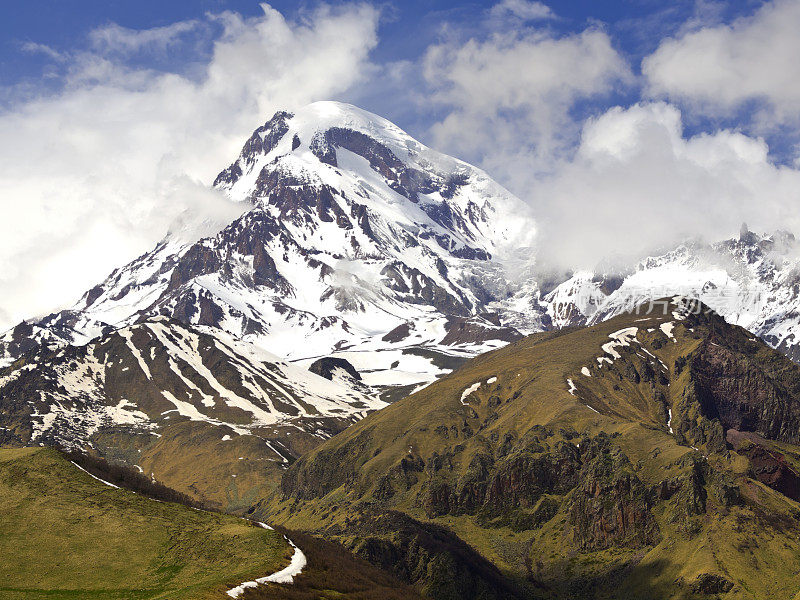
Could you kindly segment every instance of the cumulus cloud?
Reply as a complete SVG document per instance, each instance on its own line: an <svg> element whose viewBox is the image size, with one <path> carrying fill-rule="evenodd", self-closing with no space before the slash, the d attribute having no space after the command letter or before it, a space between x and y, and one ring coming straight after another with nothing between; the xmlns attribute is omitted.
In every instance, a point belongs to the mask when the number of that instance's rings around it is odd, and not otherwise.
<svg viewBox="0 0 800 600"><path fill-rule="evenodd" d="M661 101L613 108L586 123L575 156L561 165L551 176L539 182L530 198L541 219L540 260L569 268L594 268L602 257L615 257L623 263L639 258L642 252L666 248L683 239L701 236L710 241L725 239L739 231L740 224L745 220L753 230L770 231L780 228L800 231L800 217L796 209L797 191L800 187L800 171L770 163L766 142L735 131L725 130L688 137L684 135L681 112L674 106Z"/></svg>
<svg viewBox="0 0 800 600"><path fill-rule="evenodd" d="M762 103L762 108L756 116L756 125L772 127L779 123L790 121L796 122L800 116L800 79L798 75L797 58L800 54L800 3L794 0L777 0L766 3L751 16L740 18L730 24L694 28L678 37L664 40L655 52L643 61L642 70L647 80L650 94L688 102L705 112L729 116L746 103Z"/></svg>
<svg viewBox="0 0 800 600"><path fill-rule="evenodd" d="M424 75L433 92L432 99L448 110L446 116L433 126L431 133L434 145L477 163L517 190L524 188L540 170L549 167L551 158L570 146L580 128L569 114L576 101L611 92L616 85L630 80L631 75L627 64L616 51L606 33L596 29L589 29L577 34L555 37L546 31L529 28L507 32L496 32L482 40L450 41L430 47L424 60Z"/></svg>
<svg viewBox="0 0 800 600"><path fill-rule="evenodd" d="M595 269L599 263L626 266L649 252L663 251L688 238L703 237L712 242L735 235L744 220L755 230L766 231L785 228L800 232L800 217L796 209L800 171L773 163L766 141L734 129L712 129L702 134L686 134L683 113L674 103L647 100L630 106L607 107L608 95L618 90L635 93L637 82L607 33L597 28L560 36L539 27L515 28L508 26L463 41L456 36L429 49L424 61L424 73L435 102L445 113L430 130L431 144L479 165L528 203L538 224L536 260L546 270ZM656 67L671 46L721 35L726 51L738 61L731 45L748 36L743 52L753 52L753 70L769 51L784 55L790 27L783 26L778 36L776 18L789 18L796 9L780 2L730 26L701 27L699 17L684 27L681 38L664 43L644 65L652 86ZM747 86L758 86L773 103L788 111L796 81L789 81L792 70L781 59L774 59L775 71L759 83L741 84L749 72L733 70L719 52L697 59L708 49L699 45L674 65L675 76L708 87L709 100L718 92L713 82L723 80L729 87L730 105L754 94ZM582 121L573 109L580 104L595 114ZM510 3L503 2L489 12L505 11Z"/></svg>
<svg viewBox="0 0 800 600"><path fill-rule="evenodd" d="M4 217L0 223L0 325L10 326L22 318L53 309L74 299L114 268L149 248L171 228L192 229L184 234L196 235L197 226L226 221L239 210L207 187L217 173L235 157L246 137L278 108L292 108L346 91L370 70L368 54L375 45L378 10L359 4L334 8L322 6L292 23L266 4L262 16L246 18L231 12L208 16L203 24L192 22L138 32L111 25L91 34L87 48L64 57L59 91L20 101L0 115L0 208ZM217 32L211 41L208 61L190 75L129 66L123 58L128 52L156 51L197 32Z"/></svg>

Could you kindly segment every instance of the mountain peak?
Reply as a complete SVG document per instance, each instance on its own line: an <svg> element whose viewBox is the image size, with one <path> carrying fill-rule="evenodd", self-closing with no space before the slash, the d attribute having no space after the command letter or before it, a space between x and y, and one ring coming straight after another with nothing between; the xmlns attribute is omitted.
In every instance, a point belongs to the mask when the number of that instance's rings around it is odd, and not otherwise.
<svg viewBox="0 0 800 600"><path fill-rule="evenodd" d="M366 197L373 194L377 185L388 184L390 198L393 192L422 207L428 214L449 212L452 205L469 212L471 221L492 221L501 228L483 233L498 246L517 249L531 246L536 229L531 218L524 218L529 212L523 203L481 170L462 161L429 148L386 119L349 104L331 101L319 101L290 112L278 111L247 140L237 160L217 177L214 185L224 190L234 201L257 199L276 187L277 178L289 181L290 185L313 184L318 187L327 186L347 192L341 180L343 171L356 175L351 195ZM450 222L440 224L450 229ZM376 181L375 174L385 181ZM484 214L489 209L494 215Z"/></svg>

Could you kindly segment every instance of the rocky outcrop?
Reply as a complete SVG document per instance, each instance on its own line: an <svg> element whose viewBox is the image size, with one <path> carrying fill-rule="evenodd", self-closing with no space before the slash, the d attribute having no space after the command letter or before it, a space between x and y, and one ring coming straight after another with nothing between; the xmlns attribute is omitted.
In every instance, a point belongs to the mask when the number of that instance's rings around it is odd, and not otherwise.
<svg viewBox="0 0 800 600"><path fill-rule="evenodd" d="M473 307L469 299L460 294L455 294L439 285L432 279L414 267L410 267L400 262L394 262L386 265L382 270L381 274L387 287L397 293L407 302L414 304L428 304L447 315L467 315Z"/></svg>
<svg viewBox="0 0 800 600"><path fill-rule="evenodd" d="M638 547L656 544L660 538L658 527L651 512L650 497L644 485L634 472L627 457L620 451L612 446L604 434L582 445L584 462L579 475L580 483L575 490L569 515L575 544L584 551L600 550L614 546Z"/></svg>
<svg viewBox="0 0 800 600"><path fill-rule="evenodd" d="M311 372L329 380L333 380L335 374L339 371L341 371L354 380L361 382L362 378L360 374L350 362L345 359L333 357L323 357L313 362L308 369Z"/></svg>
<svg viewBox="0 0 800 600"><path fill-rule="evenodd" d="M496 461L489 455L475 454L465 473L456 480L447 477L448 457L438 455L427 463L426 470L429 479L423 488L420 501L429 517L464 514L474 514L485 527L507 526L519 531L538 528L555 516L564 502L568 502L570 519L576 543L583 549L591 550L617 546L638 546L656 543L659 537L658 530L650 510L653 500L651 493L635 474L627 458L611 442L607 436L602 434L596 438L582 441L580 449L575 445L561 441L552 445L542 442L538 436L525 436L509 454Z"/></svg>
<svg viewBox="0 0 800 600"><path fill-rule="evenodd" d="M706 596L718 594L724 594L730 591L734 586L733 582L720 575L706 573L702 573L693 581L688 585L692 592Z"/></svg>
<svg viewBox="0 0 800 600"><path fill-rule="evenodd" d="M244 146L238 160L219 174L214 182L214 186L233 185L243 174L242 167L252 165L258 155L271 152L288 130L287 120L291 118L293 114L283 111L279 111L274 114L265 124L255 130Z"/></svg>
<svg viewBox="0 0 800 600"><path fill-rule="evenodd" d="M717 450L724 449L726 430L732 430L757 433L765 438L793 443L800 442L800 367L778 353L767 352L743 330L725 324L719 316L711 314L693 318L687 327L696 324L709 328L710 333L697 350L684 360L691 372L691 382L686 393L689 402L684 404L684 417L679 424L679 432L693 443L704 443Z"/></svg>
<svg viewBox="0 0 800 600"><path fill-rule="evenodd" d="M495 319L491 320L481 316L469 317L450 317L445 325L445 329L447 333L440 343L444 345L477 344L492 340L507 342L512 342L524 337L518 330L512 327L503 327L494 314Z"/></svg>
<svg viewBox="0 0 800 600"><path fill-rule="evenodd" d="M738 453L748 458L750 462L750 474L753 478L778 491L796 501L800 501L800 475L797 471L781 452L771 447L767 441L752 433L745 433L730 429L727 433L727 440Z"/></svg>
<svg viewBox="0 0 800 600"><path fill-rule="evenodd" d="M497 447L493 453L477 453L472 456L465 471L457 477L453 477L453 462L461 448L459 444L443 454L434 453L426 462L426 481L420 493L419 501L429 517L465 514L476 515L485 526L509 526L518 530L532 529L540 526L554 515L553 506L561 503L550 499L542 503L544 495L562 496L577 484L577 474L580 468L580 453L575 446L562 442L557 443L552 447L540 439L553 433L538 427L518 441L510 439Z"/></svg>
<svg viewBox="0 0 800 600"><path fill-rule="evenodd" d="M425 596L434 600L514 600L526 597L511 584L498 569L445 527L429 523L422 523L402 513L389 511L380 514L368 513L349 523L346 529L333 529L327 533L344 535L351 540L350 547L355 555L386 570L403 581L413 584L423 591Z"/></svg>

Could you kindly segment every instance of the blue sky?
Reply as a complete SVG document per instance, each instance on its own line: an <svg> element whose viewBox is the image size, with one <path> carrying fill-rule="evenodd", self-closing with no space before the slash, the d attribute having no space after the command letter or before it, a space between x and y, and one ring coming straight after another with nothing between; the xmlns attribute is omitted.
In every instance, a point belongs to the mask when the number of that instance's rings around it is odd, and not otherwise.
<svg viewBox="0 0 800 600"><path fill-rule="evenodd" d="M134 30L144 30L203 17L210 13L233 11L249 18L263 14L259 2L248 0L223 0L175 1L142 0L138 2L89 0L62 2L50 0L32 0L17 5L12 14L0 24L0 87L35 82L40 86L57 85L58 66L47 54L26 50L26 44L42 44L62 53L84 48L91 31L112 23ZM674 35L693 21L711 24L731 22L739 17L753 14L763 3L759 0L719 1L675 0L667 3L656 0L569 0L547 4L556 18L537 21L537 25L559 36L579 32L589 27L598 27L608 32L615 47L628 60L633 71L638 74L642 59L655 50L664 38ZM495 2L454 2L446 0L405 0L401 2L373 2L384 11L379 26L380 42L372 52L373 61L380 63L419 59L429 47L455 28L463 35L485 36L481 23ZM181 71L207 58L211 52L212 33L205 31L188 45L171 47L170 57L131 57L129 62L159 69ZM376 89L359 97L364 107L401 123L422 138L429 123L426 115L400 110ZM604 106L635 101L640 93L635 85L609 95L600 102L583 103L579 108L583 115L591 114ZM695 132L741 122L742 114L721 120L699 114L686 123L688 130ZM319 3L277 0L269 3L288 18L299 18ZM772 134L770 141L774 157L781 161L788 160L790 150L782 136ZM348 2L334 1L331 5L342 5Z"/></svg>
<svg viewBox="0 0 800 600"><path fill-rule="evenodd" d="M167 2L155 0L126 1L88 0L61 2L50 0L30 0L16 5L0 25L0 38L4 42L0 52L2 83L7 84L40 73L44 62L20 51L20 44L26 42L43 43L62 50L83 44L86 36L92 29L111 22L133 29L148 29L202 16L208 12L235 11L248 17L262 13L258 2L246 0L178 0ZM662 37L673 34L681 25L704 10L722 22L753 12L762 2L744 0L736 2L707 3L704 7L691 0L677 0L667 3L655 0L570 0L548 4L561 19L550 25L560 31L574 31L594 22L602 23L616 34L619 46L634 59L640 58L655 48ZM455 2L444 0L405 0L401 2L376 3L387 8L388 15L381 27L382 43L375 53L382 60L412 58L437 37L441 25L447 21L463 23L480 19L480 10L492 7L493 2ZM269 3L287 16L295 15L314 3L278 0Z"/></svg>
<svg viewBox="0 0 800 600"><path fill-rule="evenodd" d="M169 231L202 230L227 221L231 204L208 184L233 160L252 131L275 111L327 99L350 102L389 119L428 145L478 165L526 202L540 226L536 257L569 269L590 268L611 255L629 261L693 236L716 240L735 234L743 220L761 232L785 227L800 234L800 3L796 0L570 1L502 0L466 3L439 1L301 3L277 1L265 6L249 1L31 1L16 5L0 23L0 273L0 327L69 303L117 266L148 250Z"/></svg>

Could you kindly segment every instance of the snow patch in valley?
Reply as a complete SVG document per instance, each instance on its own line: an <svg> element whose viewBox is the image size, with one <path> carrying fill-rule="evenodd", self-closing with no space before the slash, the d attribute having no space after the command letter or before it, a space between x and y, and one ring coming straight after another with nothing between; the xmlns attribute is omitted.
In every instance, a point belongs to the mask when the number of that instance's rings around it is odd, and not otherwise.
<svg viewBox="0 0 800 600"><path fill-rule="evenodd" d="M73 461L70 461L73 465L94 479L110 487L115 489L119 489L119 486L106 481L94 475Z"/></svg>
<svg viewBox="0 0 800 600"><path fill-rule="evenodd" d="M227 591L227 595L232 598L237 598L243 594L246 589L250 588L254 588L261 584L269 583L292 584L296 576L300 575L307 564L307 559L303 552L296 546L292 540L285 536L284 538L294 550L290 563L286 568L267 576L243 583ZM272 530L272 528L264 523L260 522L255 522L256 525L268 530Z"/></svg>

